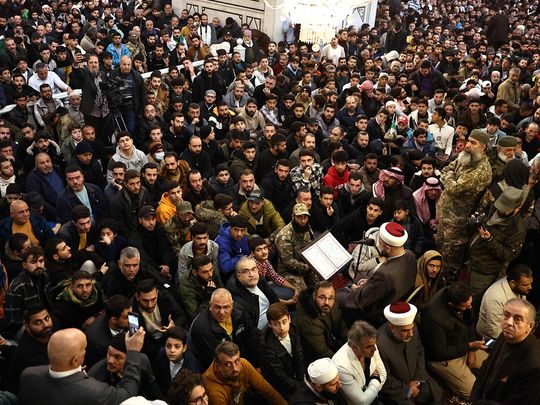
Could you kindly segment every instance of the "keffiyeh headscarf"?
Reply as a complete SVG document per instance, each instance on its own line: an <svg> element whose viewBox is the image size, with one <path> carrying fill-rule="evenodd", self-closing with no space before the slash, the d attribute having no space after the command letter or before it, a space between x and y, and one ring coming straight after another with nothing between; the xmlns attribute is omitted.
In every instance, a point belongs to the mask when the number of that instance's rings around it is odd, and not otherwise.
<svg viewBox="0 0 540 405"><path fill-rule="evenodd" d="M426 192L428 190L439 190L439 194L438 198L442 192L442 186L440 181L435 177L428 177L424 182L420 189L419 189L413 193L413 197L415 204L418 217L421 221L424 224L430 220L430 211L427 199Z"/></svg>
<svg viewBox="0 0 540 405"><path fill-rule="evenodd" d="M405 177L403 173L399 167L392 167L390 168L381 170L379 174L379 178L377 182L373 184L373 196L380 198L384 200L385 194L384 186L384 182L390 178L396 178L401 185L404 181Z"/></svg>

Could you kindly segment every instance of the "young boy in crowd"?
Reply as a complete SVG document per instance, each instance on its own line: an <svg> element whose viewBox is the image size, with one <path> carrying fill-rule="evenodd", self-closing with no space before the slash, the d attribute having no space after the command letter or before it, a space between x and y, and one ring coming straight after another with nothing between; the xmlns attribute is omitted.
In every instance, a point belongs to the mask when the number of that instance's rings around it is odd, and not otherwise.
<svg viewBox="0 0 540 405"><path fill-rule="evenodd" d="M187 348L187 331L178 325L168 329L165 335L165 345L159 352L153 365L154 374L158 384L164 396L166 396L172 380L184 369L192 369L192 361L190 361L189 356L185 356Z"/></svg>
<svg viewBox="0 0 540 405"><path fill-rule="evenodd" d="M397 222L405 228L408 234L408 239L404 246L405 248L414 252L417 257L421 256L423 252L423 244L424 238L422 225L419 219L415 215L411 215L409 209L407 202L404 200L397 200L394 205L393 222Z"/></svg>

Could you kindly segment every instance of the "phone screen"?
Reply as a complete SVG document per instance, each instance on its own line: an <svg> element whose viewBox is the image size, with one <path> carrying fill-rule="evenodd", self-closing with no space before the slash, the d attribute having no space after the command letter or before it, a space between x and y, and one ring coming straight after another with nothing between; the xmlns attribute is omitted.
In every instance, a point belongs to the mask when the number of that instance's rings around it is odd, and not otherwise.
<svg viewBox="0 0 540 405"><path fill-rule="evenodd" d="M491 339L489 340L484 344L489 347L494 343L494 339Z"/></svg>
<svg viewBox="0 0 540 405"><path fill-rule="evenodd" d="M131 335L135 334L138 331L139 327L139 322L138 315L135 313L130 313L128 314L129 334Z"/></svg>

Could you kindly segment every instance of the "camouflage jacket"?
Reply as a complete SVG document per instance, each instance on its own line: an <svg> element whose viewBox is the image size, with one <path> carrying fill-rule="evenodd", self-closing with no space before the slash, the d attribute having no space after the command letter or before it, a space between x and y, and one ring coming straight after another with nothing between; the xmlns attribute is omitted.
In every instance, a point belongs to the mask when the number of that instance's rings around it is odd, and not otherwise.
<svg viewBox="0 0 540 405"><path fill-rule="evenodd" d="M521 215L517 214L507 218L495 217L495 209L492 205L485 227L492 236L488 239L482 239L479 235L477 230L471 241L469 248L469 263L472 269L477 272L483 274L499 274L500 277L504 276L509 263L518 257L521 251L526 234L525 226Z"/></svg>
<svg viewBox="0 0 540 405"><path fill-rule="evenodd" d="M295 232L291 222L281 229L281 231L277 234L275 242L279 255L279 261L278 272L281 274L285 274L290 273L300 275L304 275L311 271L309 266L304 260L300 253L300 251L314 239L313 233L311 229L307 232L303 234Z"/></svg>
<svg viewBox="0 0 540 405"><path fill-rule="evenodd" d="M485 156L470 166L464 166L460 164L457 159L452 162L441 171L441 180L444 186L444 191L439 200L437 210L437 214L440 219L444 221L452 221L453 225L459 227L466 227L467 219L477 208L484 192L491 182L492 178L492 171L487 156Z"/></svg>
<svg viewBox="0 0 540 405"><path fill-rule="evenodd" d="M177 218L174 216L169 219L163 224L163 228L174 252L175 257L177 257L183 245L190 241L191 241L190 226L182 227Z"/></svg>
<svg viewBox="0 0 540 405"><path fill-rule="evenodd" d="M227 218L222 214L215 209L213 201L208 200L204 200L195 207L195 216L198 221L201 221L206 223L208 227L208 232L209 236L212 240L216 238L219 232L221 225L225 222L227 222Z"/></svg>

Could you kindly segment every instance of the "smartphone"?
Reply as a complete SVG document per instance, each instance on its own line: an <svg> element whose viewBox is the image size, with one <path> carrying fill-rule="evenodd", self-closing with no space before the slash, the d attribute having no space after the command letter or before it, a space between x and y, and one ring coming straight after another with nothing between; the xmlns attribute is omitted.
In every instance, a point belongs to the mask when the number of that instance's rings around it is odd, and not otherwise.
<svg viewBox="0 0 540 405"><path fill-rule="evenodd" d="M488 348L496 341L493 339L489 339L491 340L488 340L485 344Z"/></svg>
<svg viewBox="0 0 540 405"><path fill-rule="evenodd" d="M135 313L130 313L128 314L129 334L130 336L135 334L138 331L139 327L139 322L138 315Z"/></svg>

